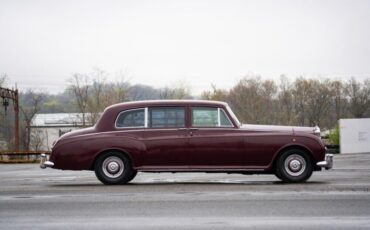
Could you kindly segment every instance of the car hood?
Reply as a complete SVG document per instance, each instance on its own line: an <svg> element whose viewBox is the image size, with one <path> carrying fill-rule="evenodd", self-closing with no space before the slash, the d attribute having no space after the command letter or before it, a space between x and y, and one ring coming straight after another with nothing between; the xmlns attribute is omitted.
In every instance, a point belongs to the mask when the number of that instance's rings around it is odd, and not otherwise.
<svg viewBox="0 0 370 230"><path fill-rule="evenodd" d="M242 129L255 131L268 132L289 132L293 133L298 132L302 132L306 133L315 134L319 133L320 131L318 127L308 127L292 126L288 126L268 125L261 125L247 124L243 124L240 128Z"/></svg>

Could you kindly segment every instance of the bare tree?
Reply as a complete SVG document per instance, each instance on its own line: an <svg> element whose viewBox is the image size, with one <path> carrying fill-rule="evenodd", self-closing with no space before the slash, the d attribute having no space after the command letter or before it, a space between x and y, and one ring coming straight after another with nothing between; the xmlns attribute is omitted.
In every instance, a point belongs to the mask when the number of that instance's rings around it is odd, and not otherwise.
<svg viewBox="0 0 370 230"><path fill-rule="evenodd" d="M2 110L1 108L0 113L0 131L2 131L5 127L3 126L5 126L7 122L5 121L5 117L4 117L5 115L3 111ZM7 78L7 75L5 74L1 74L0 77L0 87L4 86ZM4 132L0 132L0 137L1 139L3 135L4 137ZM1 105L0 103L0 109L2 106L3 101L0 101Z"/></svg>
<svg viewBox="0 0 370 230"><path fill-rule="evenodd" d="M364 116L369 109L370 105L370 79L365 80L363 84L362 84L352 77L346 85L346 89L347 95L349 98L349 109L351 114L356 118L360 118L364 117Z"/></svg>
<svg viewBox="0 0 370 230"><path fill-rule="evenodd" d="M44 133L43 133L41 129L36 128L32 134L31 133L30 145L29 149L36 151L46 150L49 147L45 146L45 138L46 138Z"/></svg>
<svg viewBox="0 0 370 230"><path fill-rule="evenodd" d="M245 77L238 82L230 91L228 100L232 105L242 121L242 122L262 124L265 123L271 123L271 120L275 122L275 113L272 113L271 110L274 106L273 105L275 96L277 91L277 87L273 80L263 80L259 77L255 77Z"/></svg>
<svg viewBox="0 0 370 230"><path fill-rule="evenodd" d="M294 107L294 101L292 89L292 85L289 81L288 78L283 75L280 77L280 81L278 97L279 113L278 123L280 124L287 125L293 125L296 119Z"/></svg>
<svg viewBox="0 0 370 230"><path fill-rule="evenodd" d="M0 77L0 87L2 87L5 83L7 79L7 75L5 74L1 74Z"/></svg>
<svg viewBox="0 0 370 230"><path fill-rule="evenodd" d="M225 90L219 89L214 85L213 84L211 90L202 92L201 97L202 99L209 100L223 101L227 100L228 92Z"/></svg>
<svg viewBox="0 0 370 230"><path fill-rule="evenodd" d="M141 100L158 99L159 97L159 90L147 85L136 84L129 87L127 94L127 99L130 100L134 101Z"/></svg>
<svg viewBox="0 0 370 230"><path fill-rule="evenodd" d="M95 124L100 116L100 114L106 106L105 99L108 97L105 97L106 92L105 88L106 84L106 79L108 74L104 71L98 68L95 68L93 73L92 74L93 78L91 87L90 88L89 96L87 102L87 108L90 113L89 120L91 124Z"/></svg>
<svg viewBox="0 0 370 230"><path fill-rule="evenodd" d="M20 105L20 110L24 118L24 119L26 126L26 132L22 135L25 137L24 140L24 145L25 149L29 150L30 146L31 138L31 132L30 128L31 122L35 114L39 112L41 108L42 101L45 97L43 93L37 93L32 90L29 90L25 93L27 101L23 101L23 104ZM29 106L25 106L26 103Z"/></svg>
<svg viewBox="0 0 370 230"><path fill-rule="evenodd" d="M69 89L73 95L75 100L75 102L79 110L82 115L82 120L83 126L86 126L86 115L88 106L89 94L89 87L91 86L89 81L89 77L85 75L75 73L72 78L68 80L70 84L69 85Z"/></svg>
<svg viewBox="0 0 370 230"><path fill-rule="evenodd" d="M119 103L127 101L129 98L130 88L130 84L125 75L126 74L120 73L116 76L116 82L115 80L113 87L115 96L114 98L114 102L112 103Z"/></svg>
<svg viewBox="0 0 370 230"><path fill-rule="evenodd" d="M98 68L94 68L92 73L88 75L76 74L69 80L70 83L69 88L73 95L74 96L76 105L82 115L83 125L85 126L87 121L92 124L96 123L104 109L108 106L117 103L126 101L128 98L129 87L129 83L125 80L122 74L118 76L119 78L117 81L108 83L107 80L109 74L103 70ZM87 117L87 113L90 115Z"/></svg>
<svg viewBox="0 0 370 230"><path fill-rule="evenodd" d="M329 111L331 104L331 100L332 98L330 88L329 89L330 82L328 79L324 79L326 80L319 81L317 87L315 87L312 104L311 107L310 119L310 124L311 126L316 125L320 125L321 127L321 122L324 117L326 117Z"/></svg>
<svg viewBox="0 0 370 230"><path fill-rule="evenodd" d="M89 101L90 101L89 105L89 110L92 116L92 124L96 123L101 114L105 108L111 105L116 103L120 103L128 100L129 91L130 89L130 85L128 81L126 81L125 76L121 73L117 76L115 81L107 84L106 78L107 80L108 73L98 69L96 69L93 75L96 77L93 80L91 91L91 95Z"/></svg>
<svg viewBox="0 0 370 230"><path fill-rule="evenodd" d="M330 81L328 80L320 81L315 79L311 79L297 78L294 84L293 94L296 106L296 110L299 116L299 125L311 125L309 126L319 125L321 120L326 114L330 108L331 94L329 87L328 88Z"/></svg>
<svg viewBox="0 0 370 230"><path fill-rule="evenodd" d="M332 119L336 122L331 125L335 125L337 121L338 120L342 117L344 116L347 105L345 87L342 81L336 80L330 82L329 86L330 92L331 90L332 104L332 109L333 113L332 114Z"/></svg>
<svg viewBox="0 0 370 230"><path fill-rule="evenodd" d="M175 92L174 90L169 88L170 87L165 87L160 89L159 98L162 99L175 99Z"/></svg>
<svg viewBox="0 0 370 230"><path fill-rule="evenodd" d="M191 89L190 85L183 81L179 81L171 87L166 86L166 87L160 89L159 94L160 99L190 99L192 98L191 93Z"/></svg>

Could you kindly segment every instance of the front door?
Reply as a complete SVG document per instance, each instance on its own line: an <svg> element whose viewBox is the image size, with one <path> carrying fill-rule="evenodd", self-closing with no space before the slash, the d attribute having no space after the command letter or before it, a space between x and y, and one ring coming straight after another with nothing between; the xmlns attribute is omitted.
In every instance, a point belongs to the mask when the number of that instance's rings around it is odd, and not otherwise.
<svg viewBox="0 0 370 230"><path fill-rule="evenodd" d="M236 169L241 168L244 164L244 158L245 154L244 147L244 141L239 129L235 128L223 109L210 107L191 107L191 127L189 130L189 144L190 148L189 159L191 159L191 166L195 168L225 168Z"/></svg>

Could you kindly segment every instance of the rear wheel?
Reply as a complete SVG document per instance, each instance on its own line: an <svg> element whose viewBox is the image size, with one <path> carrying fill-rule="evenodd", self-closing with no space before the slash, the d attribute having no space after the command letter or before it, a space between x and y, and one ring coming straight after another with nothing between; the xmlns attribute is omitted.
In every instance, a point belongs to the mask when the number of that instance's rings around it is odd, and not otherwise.
<svg viewBox="0 0 370 230"><path fill-rule="evenodd" d="M110 185L123 184L128 182L133 179L136 174L132 168L130 160L126 156L119 152L115 151L110 151L99 156L96 161L94 167L96 176L102 183Z"/></svg>
<svg viewBox="0 0 370 230"><path fill-rule="evenodd" d="M309 179L312 174L313 170L313 164L308 154L304 151L300 149L291 149L284 152L278 159L276 165L275 175L280 179L285 182L292 182L294 183L299 182L303 182Z"/></svg>

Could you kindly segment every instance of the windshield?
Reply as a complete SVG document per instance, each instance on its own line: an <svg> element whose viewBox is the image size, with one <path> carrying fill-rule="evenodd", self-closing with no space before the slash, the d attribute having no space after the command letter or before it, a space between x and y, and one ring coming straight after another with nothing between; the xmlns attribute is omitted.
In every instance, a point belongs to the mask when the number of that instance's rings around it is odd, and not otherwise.
<svg viewBox="0 0 370 230"><path fill-rule="evenodd" d="M234 113L233 112L231 108L227 105L227 107L226 108L228 112L234 121L236 122L237 126L239 126L240 128L241 124L240 122Z"/></svg>

